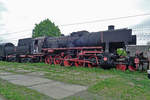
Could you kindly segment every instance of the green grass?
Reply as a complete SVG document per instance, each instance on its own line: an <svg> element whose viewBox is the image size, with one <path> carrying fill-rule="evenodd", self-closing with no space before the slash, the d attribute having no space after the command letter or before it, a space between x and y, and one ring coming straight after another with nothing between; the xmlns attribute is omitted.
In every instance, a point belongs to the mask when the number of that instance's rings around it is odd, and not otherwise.
<svg viewBox="0 0 150 100"><path fill-rule="evenodd" d="M23 86L20 86L12 84L4 80L0 79L0 94L4 96L7 100L49 100L49 97L45 96L46 95L40 94L40 93L33 90L27 88Z"/></svg>
<svg viewBox="0 0 150 100"><path fill-rule="evenodd" d="M99 68L87 68L79 67L81 68L71 67L66 67L58 66L50 65L52 66L42 63L16 63L0 62L0 71L4 71L22 74L27 74L33 72L40 72L45 74L41 77L43 77L51 79L68 83L84 85L89 87L87 91L92 94L95 95L102 97L104 98L101 100L146 100L150 100L150 81L147 77L147 73L145 72L133 72L127 71L123 72L118 70L112 69L108 70L104 70ZM76 96L72 96L71 100L75 100L79 99L83 100L87 100L88 99L84 99L84 95L77 97ZM26 70L31 72L18 72L18 70ZM93 96L94 100L99 100L99 98L94 98Z"/></svg>
<svg viewBox="0 0 150 100"><path fill-rule="evenodd" d="M147 83L147 86L144 86L141 84L140 83L136 84L135 83L125 79L119 78L109 78L111 79L106 79L97 83L89 88L89 92L90 91L97 94L101 95L105 97L109 97L117 100L143 100L141 99L145 100L149 100L150 99L150 95L149 91L150 89L146 89L150 87L149 86ZM149 82L148 80L147 82Z"/></svg>

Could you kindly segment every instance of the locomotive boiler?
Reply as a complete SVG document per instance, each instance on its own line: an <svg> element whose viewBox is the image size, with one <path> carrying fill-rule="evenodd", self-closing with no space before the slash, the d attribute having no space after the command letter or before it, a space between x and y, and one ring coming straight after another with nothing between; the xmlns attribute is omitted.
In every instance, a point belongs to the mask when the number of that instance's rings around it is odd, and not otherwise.
<svg viewBox="0 0 150 100"><path fill-rule="evenodd" d="M69 35L71 36L67 36L53 37L49 37L45 38L45 39L43 47L46 48L62 48L75 47L75 46L78 47L75 45L75 41L83 36L87 34L89 34L89 32L87 31L77 31L79 32L74 32Z"/></svg>
<svg viewBox="0 0 150 100"><path fill-rule="evenodd" d="M134 35L132 35L132 30L130 29L119 29L115 30L113 26L112 25L107 28L109 29L105 31L95 32L82 31L70 33L72 34L69 36L53 37L48 37L44 43L45 46L43 47L50 48L58 48L75 47L92 47L96 46L96 47L100 46L104 47L104 51L115 52L116 49L119 48L125 48L125 45L136 45L136 36Z"/></svg>

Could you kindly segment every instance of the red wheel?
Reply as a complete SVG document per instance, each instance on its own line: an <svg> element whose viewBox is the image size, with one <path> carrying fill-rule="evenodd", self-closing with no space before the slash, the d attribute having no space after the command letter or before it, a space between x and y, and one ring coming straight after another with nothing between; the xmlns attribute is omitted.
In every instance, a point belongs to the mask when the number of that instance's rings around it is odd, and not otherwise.
<svg viewBox="0 0 150 100"><path fill-rule="evenodd" d="M53 58L52 60L52 56L46 56L45 59L45 63L48 64L52 64Z"/></svg>
<svg viewBox="0 0 150 100"><path fill-rule="evenodd" d="M119 65L116 65L116 69L124 71L127 69L126 65L121 64L117 64Z"/></svg>
<svg viewBox="0 0 150 100"><path fill-rule="evenodd" d="M73 63L68 60L72 58L70 55L68 55L64 57L64 66L72 66Z"/></svg>
<svg viewBox="0 0 150 100"><path fill-rule="evenodd" d="M54 57L54 64L56 65L60 64L59 65L62 63L62 59L61 56L57 55Z"/></svg>
<svg viewBox="0 0 150 100"><path fill-rule="evenodd" d="M136 68L132 66L128 66L128 69L131 71L136 71Z"/></svg>

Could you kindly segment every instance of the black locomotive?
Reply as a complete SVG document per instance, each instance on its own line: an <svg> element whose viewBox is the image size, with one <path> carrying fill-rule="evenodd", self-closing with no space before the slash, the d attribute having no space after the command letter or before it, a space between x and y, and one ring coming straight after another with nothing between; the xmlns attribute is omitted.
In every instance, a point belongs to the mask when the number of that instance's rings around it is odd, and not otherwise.
<svg viewBox="0 0 150 100"><path fill-rule="evenodd" d="M65 36L63 35L59 37L46 37L32 38L20 39L17 46L16 47L11 43L0 44L0 59L2 60L24 62L34 62L45 61L45 63L52 64L58 64L66 66L73 66L71 65L78 66L83 66L94 67L98 66L107 68L109 67L118 66L117 68L122 70L127 69L129 65L126 61L127 61L127 57L122 61L118 61L117 59L121 57L116 54L116 50L119 48L125 48L127 44L128 45L136 45L136 35L132 35L132 30L127 28L123 29L114 29L114 25L112 25L107 28L109 29L105 31L95 32L82 31L76 32L71 33L70 36ZM135 63L134 66L132 64L132 71L133 69L134 71L137 66Z"/></svg>

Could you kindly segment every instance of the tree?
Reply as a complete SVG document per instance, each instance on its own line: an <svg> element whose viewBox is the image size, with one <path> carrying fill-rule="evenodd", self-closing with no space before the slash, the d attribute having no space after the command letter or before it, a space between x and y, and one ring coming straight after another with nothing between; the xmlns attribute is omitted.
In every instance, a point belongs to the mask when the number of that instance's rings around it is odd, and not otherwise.
<svg viewBox="0 0 150 100"><path fill-rule="evenodd" d="M57 26L48 19L47 19L43 21L42 20L39 24L35 24L35 27L32 32L32 36L33 38L43 36L55 36L53 37L57 36L60 36L61 34L60 29L57 27L59 26Z"/></svg>
<svg viewBox="0 0 150 100"><path fill-rule="evenodd" d="M127 56L127 55L126 51L122 48L118 48L117 50L117 54L120 56Z"/></svg>

